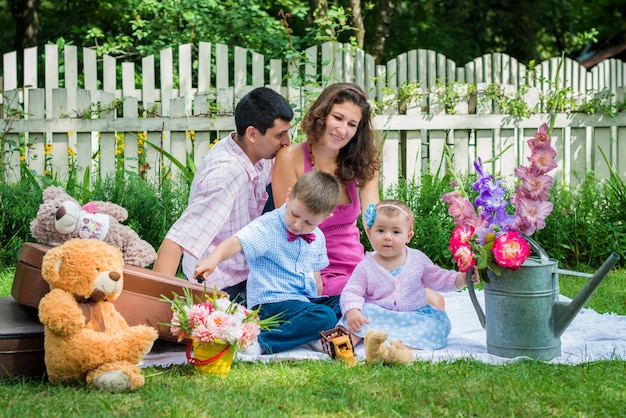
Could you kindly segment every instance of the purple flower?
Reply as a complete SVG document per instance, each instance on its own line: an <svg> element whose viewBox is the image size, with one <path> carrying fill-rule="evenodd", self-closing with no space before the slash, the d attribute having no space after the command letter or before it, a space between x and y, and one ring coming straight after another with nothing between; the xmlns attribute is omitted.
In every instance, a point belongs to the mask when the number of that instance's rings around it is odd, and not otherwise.
<svg viewBox="0 0 626 418"><path fill-rule="evenodd" d="M472 185L473 189L479 192L479 194L474 201L474 205L479 208L482 207L480 214L488 224L496 224L502 230L506 230L510 224L514 221L514 217L508 214L505 210L508 203L505 199L506 189L501 185L505 181L499 180L494 183L492 175L485 175L482 165L482 161L479 156L478 161L474 162L474 166L478 173L478 180Z"/></svg>

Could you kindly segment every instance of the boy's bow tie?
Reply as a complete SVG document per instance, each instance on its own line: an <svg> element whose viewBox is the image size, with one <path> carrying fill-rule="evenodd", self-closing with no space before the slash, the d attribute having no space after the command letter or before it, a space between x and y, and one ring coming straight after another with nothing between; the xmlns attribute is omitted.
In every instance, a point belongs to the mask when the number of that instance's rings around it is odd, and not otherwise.
<svg viewBox="0 0 626 418"><path fill-rule="evenodd" d="M298 235L291 233L287 228L286 230L288 237L288 241L290 242L294 241L299 237L303 239L308 243L315 241L315 235L312 233L310 233Z"/></svg>

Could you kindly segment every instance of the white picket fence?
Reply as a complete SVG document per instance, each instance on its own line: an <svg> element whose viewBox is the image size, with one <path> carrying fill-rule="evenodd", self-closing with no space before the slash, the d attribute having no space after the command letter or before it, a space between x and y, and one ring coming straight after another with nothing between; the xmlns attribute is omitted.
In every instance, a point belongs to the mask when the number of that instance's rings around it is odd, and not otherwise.
<svg viewBox="0 0 626 418"><path fill-rule="evenodd" d="M23 85L18 85L17 54L13 52L3 54L1 131L4 147L4 180L19 180L21 162L36 175L50 174L63 181L71 167L76 167L80 180L87 169L109 175L115 171L119 146L115 140L123 135L124 168L129 172L144 173L151 180L158 179L164 166L169 166L174 174L178 171L162 153L142 146L144 139L157 145L184 163L188 154L193 155L197 165L212 142L235 128L231 112L241 96L256 86L264 85L279 91L295 105L298 116L322 85L298 88L287 75L295 73L293 65L276 59L267 60L260 54L235 46L231 67L227 45L201 42L197 45L179 45L176 56L172 47L160 52L158 60L153 56L143 58L139 71L133 62L119 62L108 55L99 60L93 50L66 46L61 52L55 44L45 46L43 69L38 64L38 48L24 50ZM461 67L434 51L414 50L402 54L383 65L376 65L370 55L344 44L327 43L306 49L305 74L324 78L323 85L343 80L362 85L372 101L390 103L374 118L374 126L384 139L383 186L395 185L400 177L419 180L422 172L443 174L443 149L446 142L454 151L456 169L462 172L470 171L476 155L486 160L506 150L492 165L492 170L508 177L516 165L526 162L528 150L525 142L548 117L544 112L522 120L501 113L483 93L492 82L510 92L525 84L531 86L525 97L526 103L541 105L540 97L552 90L557 77L575 99L582 100L599 91L611 95L613 101L624 100L626 65L620 61L608 60L588 71L572 60L555 58L536 65L536 78L526 79L526 66L503 54L491 54L480 57ZM616 117L565 113L558 115L553 133L559 164L556 175L563 182L576 184L577 176L593 170L604 176L608 176L608 168L599 151L603 150L613 167L626 178L626 115L620 112ZM399 114L393 98L402 85L418 82L422 96L408 103L405 114ZM471 82L479 92L456 103L453 114L447 114L441 95L442 85L466 93ZM116 84L120 73L121 86Z"/></svg>

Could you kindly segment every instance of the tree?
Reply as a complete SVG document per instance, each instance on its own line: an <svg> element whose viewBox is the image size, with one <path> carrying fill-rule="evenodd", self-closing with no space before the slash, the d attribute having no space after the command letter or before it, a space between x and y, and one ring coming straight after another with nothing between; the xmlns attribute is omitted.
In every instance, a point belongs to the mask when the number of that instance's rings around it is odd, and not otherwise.
<svg viewBox="0 0 626 418"><path fill-rule="evenodd" d="M361 9L361 4L360 0L349 0L350 25L354 28L355 32L356 43L357 47L363 49L364 47L365 32L364 19Z"/></svg>
<svg viewBox="0 0 626 418"><path fill-rule="evenodd" d="M592 2L584 0L539 0L523 2L515 0L443 0L435 2L431 0L395 0L396 4L389 36L385 45L382 62L412 49L431 49L443 54L461 66L473 59L487 53L502 52L512 56L524 63L534 60L541 61L579 48L584 34L595 28L601 37L610 35L626 29L626 4L621 0L600 0ZM366 37L365 48L368 52L375 40L369 31ZM374 19L369 17L364 26L371 29Z"/></svg>
<svg viewBox="0 0 626 418"><path fill-rule="evenodd" d="M369 52L374 58L377 63L380 63L384 56L384 52L387 39L390 35L390 30L392 25L392 21L395 10L394 1L390 0L380 0L377 2L376 13L375 12L376 18L371 37L372 41L369 48Z"/></svg>
<svg viewBox="0 0 626 418"><path fill-rule="evenodd" d="M39 21L39 12L40 0L7 0L8 6L15 23L14 47L16 51L23 51L24 48L38 45Z"/></svg>
<svg viewBox="0 0 626 418"><path fill-rule="evenodd" d="M136 59L182 43L217 42L245 47L271 58L284 57L292 42L294 49L301 50L334 36L341 42L353 42L381 63L412 49L433 49L461 65L486 53L503 52L525 63L533 59L539 61L581 48L586 33L594 32L601 38L626 30L626 3L622 0L536 0L521 2L516 0L176 0L0 0L0 51L20 50L24 47L56 42L96 48L100 54ZM282 9L289 14L290 35L281 24L278 12ZM345 22L336 21L336 16L342 16L349 14ZM341 25L351 30L342 31Z"/></svg>

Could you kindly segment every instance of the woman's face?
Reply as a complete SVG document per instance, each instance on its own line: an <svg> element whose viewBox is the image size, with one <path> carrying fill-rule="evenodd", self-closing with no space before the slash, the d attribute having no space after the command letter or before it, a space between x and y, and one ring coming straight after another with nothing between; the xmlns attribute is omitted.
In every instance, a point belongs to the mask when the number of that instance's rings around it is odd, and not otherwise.
<svg viewBox="0 0 626 418"><path fill-rule="evenodd" d="M354 136L360 123L362 116L361 108L357 105L351 102L345 102L338 104L334 104L331 108L329 113L326 118L326 127L323 137L320 142L326 146L336 149L340 149L346 145Z"/></svg>

